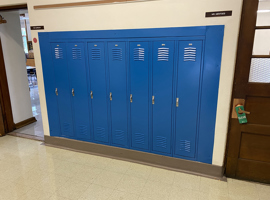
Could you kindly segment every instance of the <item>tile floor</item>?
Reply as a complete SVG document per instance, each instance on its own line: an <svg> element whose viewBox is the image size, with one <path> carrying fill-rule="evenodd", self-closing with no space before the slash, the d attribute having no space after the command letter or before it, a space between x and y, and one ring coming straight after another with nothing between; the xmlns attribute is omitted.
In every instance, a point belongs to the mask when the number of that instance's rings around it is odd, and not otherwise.
<svg viewBox="0 0 270 200"><path fill-rule="evenodd" d="M170 200L270 200L270 186L254 183L231 179L226 182L157 168L113 159L70 151L41 145L41 142L12 136L0 137L0 200Z"/></svg>
<svg viewBox="0 0 270 200"><path fill-rule="evenodd" d="M41 137L42 138L44 138L43 126L42 121L41 110L40 106L39 95L38 86L36 85L30 87L30 95L32 107L33 116L36 118L37 122L31 124L16 130L13 132L24 134Z"/></svg>

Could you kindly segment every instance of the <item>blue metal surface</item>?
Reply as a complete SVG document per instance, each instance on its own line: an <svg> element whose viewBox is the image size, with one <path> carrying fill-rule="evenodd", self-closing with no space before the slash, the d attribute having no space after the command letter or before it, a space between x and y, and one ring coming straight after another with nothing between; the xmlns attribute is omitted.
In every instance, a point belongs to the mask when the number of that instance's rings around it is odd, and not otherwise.
<svg viewBox="0 0 270 200"><path fill-rule="evenodd" d="M95 141L103 142L108 143L109 141L108 117L107 106L107 99L109 96L106 87L106 77L105 54L105 49L104 42L92 42L88 44L88 56L89 60L90 76L91 90L93 94L93 99L91 99L92 104L92 108L94 140Z"/></svg>
<svg viewBox="0 0 270 200"><path fill-rule="evenodd" d="M108 144L121 147L137 149L143 151L208 163L212 162L216 112L224 26L203 26L199 27L118 30L39 33L46 97L51 135ZM66 55L66 44L69 50L70 41L81 44L88 44L88 57L78 65L75 61L67 61L67 56L71 58L71 54ZM87 103L91 105L89 110L91 118L83 121L84 126L89 119L88 127L93 133L93 139L83 134L79 137L77 122L78 113L87 118L86 109L82 111L82 105ZM197 46L195 61L183 62L183 48L190 43ZM75 96L70 95L74 84L82 86L81 91L88 91L86 95L82 95L78 101L81 105L77 106L75 98L80 89L74 88ZM74 74L74 82L71 76L75 70L76 66L80 66L87 62L85 75L79 74ZM138 41L145 49L143 61L141 55L133 54ZM55 59L54 49L58 43L63 50L58 54L61 58ZM151 104L151 95L155 96L155 105ZM179 97L179 108L175 107L177 97ZM54 91L57 86L59 94L56 98ZM157 49L169 47L169 52ZM130 94L133 94L133 103L129 101ZM112 101L109 100L109 92L112 92ZM90 91L93 91L93 99L90 98ZM201 64L198 63L201 55ZM86 77L79 81L81 76ZM81 112L76 113L78 108Z"/></svg>
<svg viewBox="0 0 270 200"><path fill-rule="evenodd" d="M84 43L80 42L74 43L67 43L67 50L68 68L70 80L70 88L74 90L74 96L72 96L73 110L74 125L76 137L79 139L90 139L90 126L89 121L90 123L89 112L89 95L87 85L88 87L87 80L87 73L85 60L85 47Z"/></svg>
<svg viewBox="0 0 270 200"><path fill-rule="evenodd" d="M44 82L46 97L49 125L50 131L50 135L53 136L60 136L61 131L60 128L60 124L58 110L57 96L55 94L55 86L54 71L51 52L51 46L48 39L48 34L44 34L44 35L40 37L40 49L41 53L43 70Z"/></svg>
<svg viewBox="0 0 270 200"><path fill-rule="evenodd" d="M130 101L131 109L130 115L131 117L131 137L132 147L142 149L149 150L149 120L148 122L149 114L149 70L149 42L143 42L139 41L137 42L130 42L130 48L129 52L130 60L130 93L132 96L132 104Z"/></svg>
<svg viewBox="0 0 270 200"><path fill-rule="evenodd" d="M194 158L196 149L197 122L198 114L200 80L202 49L202 41L179 41L178 67L177 88L176 98L179 98L179 107L174 106L176 110L176 118L175 143L175 154L179 156L184 156Z"/></svg>
<svg viewBox="0 0 270 200"><path fill-rule="evenodd" d="M67 67L67 63L66 44L64 43L51 43L51 50L53 61L55 80L55 88L57 88L58 92L57 101L58 99L58 108L60 120L61 134L63 136L74 136L74 130L72 112L71 91L70 85L69 74Z"/></svg>
<svg viewBox="0 0 270 200"><path fill-rule="evenodd" d="M172 102L173 78L174 56L174 41L157 41L153 43L153 90L152 95L154 96L153 113L153 150L159 152L167 153L171 153L172 121Z"/></svg>
<svg viewBox="0 0 270 200"><path fill-rule="evenodd" d="M127 128L128 123L127 116L128 118L127 109L127 74L126 51L126 42L119 42L108 42L108 62L110 77L110 93L112 94L111 107L111 124L112 128L111 132L112 136L112 144L120 145L126 147L128 146L128 126Z"/></svg>
<svg viewBox="0 0 270 200"><path fill-rule="evenodd" d="M197 158L198 161L211 164L212 163L212 159L214 140L215 130L216 114L218 94L221 61L223 42L224 26L207 26L205 45L204 54L204 67L202 77L203 77L201 91L201 108L199 122L198 126L199 130L198 145L197 153L198 151Z"/></svg>

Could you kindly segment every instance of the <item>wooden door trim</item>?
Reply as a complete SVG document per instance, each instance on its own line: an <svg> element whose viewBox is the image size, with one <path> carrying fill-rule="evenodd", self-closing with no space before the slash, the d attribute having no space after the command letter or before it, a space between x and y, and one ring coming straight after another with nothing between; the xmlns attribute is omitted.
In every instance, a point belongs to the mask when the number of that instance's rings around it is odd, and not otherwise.
<svg viewBox="0 0 270 200"><path fill-rule="evenodd" d="M234 99L245 99L247 92L248 88L243 89L243 85L247 85L249 74L252 55L253 45L256 27L257 13L258 8L259 0L243 0L242 12L241 19L239 36L238 41L237 55L235 68L233 89L232 93L231 104L231 108L232 108ZM231 177L235 177L236 175L237 162L239 151L241 138L241 134L240 126L233 126L239 123L237 119L232 119L231 117L232 113L232 109L231 109L229 117L229 121L227 139L225 161L224 159L225 167L225 172L227 176ZM234 137L234 139L230 141L230 137Z"/></svg>
<svg viewBox="0 0 270 200"><path fill-rule="evenodd" d="M4 127L5 133L1 134L3 135L14 130L14 123L12 111L11 102L10 97L9 90L6 73L5 65L2 47L1 38L0 39L0 102L1 110L0 115L2 116L0 119L1 120L2 118L2 122L0 122L0 127L2 123L3 126L4 124Z"/></svg>
<svg viewBox="0 0 270 200"><path fill-rule="evenodd" d="M16 5L4 6L0 6L0 11L7 11L14 10L27 9L27 4L18 4L20 5Z"/></svg>

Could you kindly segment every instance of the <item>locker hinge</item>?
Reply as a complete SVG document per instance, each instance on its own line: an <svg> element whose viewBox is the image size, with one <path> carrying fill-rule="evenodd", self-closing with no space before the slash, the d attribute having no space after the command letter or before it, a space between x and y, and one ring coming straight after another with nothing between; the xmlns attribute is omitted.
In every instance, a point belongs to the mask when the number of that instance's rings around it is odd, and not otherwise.
<svg viewBox="0 0 270 200"><path fill-rule="evenodd" d="M155 96L152 96L152 103L154 106L155 102Z"/></svg>
<svg viewBox="0 0 270 200"><path fill-rule="evenodd" d="M55 92L56 96L58 96L58 89L56 87Z"/></svg>
<svg viewBox="0 0 270 200"><path fill-rule="evenodd" d="M91 99L93 99L93 91L90 92Z"/></svg>
<svg viewBox="0 0 270 200"><path fill-rule="evenodd" d="M131 93L130 95L130 103L134 102L133 101L133 98Z"/></svg>
<svg viewBox="0 0 270 200"><path fill-rule="evenodd" d="M179 98L176 98L176 107L179 107Z"/></svg>
<svg viewBox="0 0 270 200"><path fill-rule="evenodd" d="M112 93L110 91L110 101L112 101Z"/></svg>

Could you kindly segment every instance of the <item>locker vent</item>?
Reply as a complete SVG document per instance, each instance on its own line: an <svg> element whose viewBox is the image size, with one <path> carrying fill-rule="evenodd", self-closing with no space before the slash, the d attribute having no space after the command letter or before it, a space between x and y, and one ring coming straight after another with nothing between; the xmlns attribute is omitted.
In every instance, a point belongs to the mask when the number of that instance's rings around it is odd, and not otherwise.
<svg viewBox="0 0 270 200"><path fill-rule="evenodd" d="M191 151L191 142L187 140L180 140L180 151L184 151L189 152Z"/></svg>
<svg viewBox="0 0 270 200"><path fill-rule="evenodd" d="M84 125L80 125L79 127L79 131L80 135L87 135L87 126Z"/></svg>
<svg viewBox="0 0 270 200"><path fill-rule="evenodd" d="M158 48L158 61L169 61L169 48L161 47L163 48Z"/></svg>
<svg viewBox="0 0 270 200"><path fill-rule="evenodd" d="M101 49L99 48L92 48L92 60L100 60L101 58Z"/></svg>
<svg viewBox="0 0 270 200"><path fill-rule="evenodd" d="M195 62L196 60L196 48L192 47L188 47L184 49L184 61L191 61Z"/></svg>
<svg viewBox="0 0 270 200"><path fill-rule="evenodd" d="M158 136L156 138L156 143L157 141L156 145L157 147L166 148L167 148L167 138L166 137Z"/></svg>
<svg viewBox="0 0 270 200"><path fill-rule="evenodd" d="M145 144L144 139L144 134L140 133L136 133L134 134L135 136L135 143L140 145L144 145Z"/></svg>
<svg viewBox="0 0 270 200"><path fill-rule="evenodd" d="M101 138L105 138L106 133L105 135L105 129L101 127L97 127L96 129L97 137Z"/></svg>
<svg viewBox="0 0 270 200"><path fill-rule="evenodd" d="M113 47L112 52L113 61L122 61L122 48L114 48Z"/></svg>
<svg viewBox="0 0 270 200"><path fill-rule="evenodd" d="M115 130L115 136L116 140L120 140L123 141L124 139L124 131L120 130Z"/></svg>
<svg viewBox="0 0 270 200"><path fill-rule="evenodd" d="M61 48L56 48L54 49L55 53L55 59L63 59L63 49Z"/></svg>
<svg viewBox="0 0 270 200"><path fill-rule="evenodd" d="M135 48L134 51L134 61L144 61L144 50L145 52L144 48Z"/></svg>
<svg viewBox="0 0 270 200"><path fill-rule="evenodd" d="M65 133L69 133L70 131L70 124L66 122L64 122L63 125L63 132Z"/></svg>
<svg viewBox="0 0 270 200"><path fill-rule="evenodd" d="M75 60L81 60L82 57L81 52L81 48L72 48L72 58Z"/></svg>

